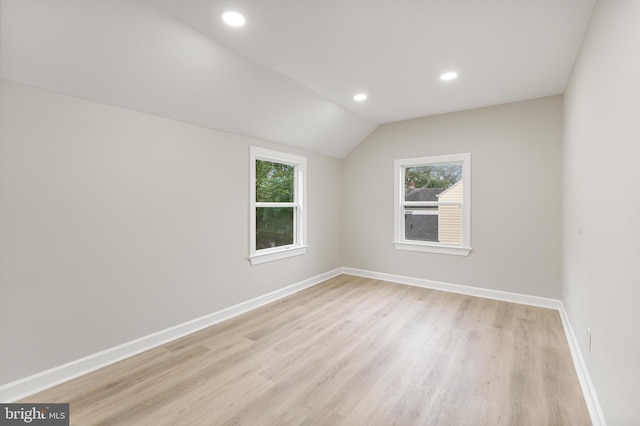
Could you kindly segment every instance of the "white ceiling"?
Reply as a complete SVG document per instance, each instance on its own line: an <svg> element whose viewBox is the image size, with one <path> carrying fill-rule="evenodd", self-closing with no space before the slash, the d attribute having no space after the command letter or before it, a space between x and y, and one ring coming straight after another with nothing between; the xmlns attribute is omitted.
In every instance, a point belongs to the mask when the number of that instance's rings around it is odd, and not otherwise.
<svg viewBox="0 0 640 426"><path fill-rule="evenodd" d="M331 0L311 1L289 0L242 0L224 1L202 0L150 0L155 4L224 45L310 88L317 93L372 121L383 123L562 93L566 84L595 0ZM219 16L229 7L247 16L247 25L240 30L233 30L220 23ZM457 70L461 76L455 83L443 84L438 76L446 70ZM369 100L361 105L353 101L351 96L361 91L369 93Z"/></svg>
<svg viewBox="0 0 640 426"><path fill-rule="evenodd" d="M344 158L377 124L563 93L595 0L155 0L2 0L0 68L2 78L93 100ZM228 8L244 13L248 24L242 28L229 28L219 18ZM444 84L437 77L448 69L458 71L459 79ZM368 94L367 102L357 103L351 97L360 91Z"/></svg>

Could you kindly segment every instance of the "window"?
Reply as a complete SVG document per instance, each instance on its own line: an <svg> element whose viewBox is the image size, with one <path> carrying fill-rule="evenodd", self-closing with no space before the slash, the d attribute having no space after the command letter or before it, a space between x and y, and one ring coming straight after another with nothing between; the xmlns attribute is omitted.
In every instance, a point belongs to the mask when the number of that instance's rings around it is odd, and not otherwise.
<svg viewBox="0 0 640 426"><path fill-rule="evenodd" d="M249 259L252 265L268 262L306 253L306 158L256 147L250 147L250 239L250 252Z"/></svg>
<svg viewBox="0 0 640 426"><path fill-rule="evenodd" d="M395 160L395 194L394 245L397 249L467 256L471 250L470 243L470 199L471 183L470 174L471 166L470 153Z"/></svg>

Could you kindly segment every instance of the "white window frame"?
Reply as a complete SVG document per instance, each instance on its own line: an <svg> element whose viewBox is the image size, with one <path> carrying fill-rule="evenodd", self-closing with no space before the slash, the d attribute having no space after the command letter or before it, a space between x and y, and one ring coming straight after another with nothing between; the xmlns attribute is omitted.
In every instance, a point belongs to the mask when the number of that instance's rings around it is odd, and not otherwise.
<svg viewBox="0 0 640 426"><path fill-rule="evenodd" d="M250 146L250 221L249 225L250 249L249 260L252 265L260 264L305 254L307 249L307 243L306 186L306 158L290 154L258 147ZM294 200L290 203L274 203L256 202L256 160L261 160L286 164L294 166ZM256 208L263 207L294 207L294 243L289 245L257 250L256 245Z"/></svg>
<svg viewBox="0 0 640 426"><path fill-rule="evenodd" d="M464 256L468 256L471 250L471 153L466 153L458 154L400 159L394 160L394 239L393 243L396 249L423 252ZM405 240L405 229L404 210L405 204L415 205L417 202L405 202L404 173L406 167L437 165L449 163L462 163L463 185L462 218L462 240L460 244ZM438 205L439 202L421 202L417 204L432 205Z"/></svg>

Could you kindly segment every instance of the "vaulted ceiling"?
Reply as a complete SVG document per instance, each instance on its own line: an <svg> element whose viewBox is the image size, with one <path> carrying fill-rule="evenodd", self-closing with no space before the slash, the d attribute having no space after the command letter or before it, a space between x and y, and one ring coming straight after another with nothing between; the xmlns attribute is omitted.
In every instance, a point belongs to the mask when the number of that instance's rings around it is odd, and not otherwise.
<svg viewBox="0 0 640 426"><path fill-rule="evenodd" d="M343 158L379 124L563 93L595 0L321 0L0 0L0 76L5 79L62 93L221 130L311 150ZM228 9L240 12L248 19L245 26L236 29L222 23L221 14ZM457 71L458 79L444 83L438 78L445 71ZM353 101L355 93L366 93L368 98L362 102Z"/></svg>

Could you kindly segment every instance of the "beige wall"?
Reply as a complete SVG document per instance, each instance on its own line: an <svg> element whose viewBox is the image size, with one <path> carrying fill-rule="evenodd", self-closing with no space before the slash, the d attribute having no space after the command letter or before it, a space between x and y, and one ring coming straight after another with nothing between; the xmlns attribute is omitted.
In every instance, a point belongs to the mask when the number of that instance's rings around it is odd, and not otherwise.
<svg viewBox="0 0 640 426"><path fill-rule="evenodd" d="M636 0L600 0L596 6L565 95L564 196L565 202L563 224L563 299L575 332L578 338L607 420L610 425L640 425L638 398L640 392L640 343L638 302L640 298L640 183L637 164L640 156L640 6ZM592 353L586 350L586 327L592 329ZM609 202L609 208L600 208L600 199Z"/></svg>
<svg viewBox="0 0 640 426"><path fill-rule="evenodd" d="M215 311L340 267L340 200L341 162L337 159L223 133L196 126L2 81L0 88L0 385ZM248 263L248 188L249 147L251 143L307 156L308 160L309 249L307 255L253 267Z"/></svg>
<svg viewBox="0 0 640 426"><path fill-rule="evenodd" d="M344 160L344 266L452 283L554 298L560 297L560 218L562 110L562 97L556 96L541 99L382 125ZM472 223L471 244L474 250L466 257L396 250L393 245L393 159L470 152L472 160Z"/></svg>

